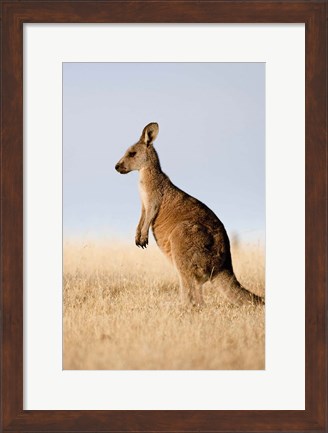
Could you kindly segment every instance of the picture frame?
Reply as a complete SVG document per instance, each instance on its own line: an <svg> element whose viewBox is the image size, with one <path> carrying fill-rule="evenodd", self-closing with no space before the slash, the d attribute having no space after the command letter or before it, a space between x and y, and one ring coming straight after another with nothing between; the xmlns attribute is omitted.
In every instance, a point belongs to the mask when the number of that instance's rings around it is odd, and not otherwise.
<svg viewBox="0 0 328 433"><path fill-rule="evenodd" d="M327 4L323 1L249 1L157 1L60 1L14 1L4 0L2 4L2 94L1 103L2 113L1 174L1 261L2 279L1 302L2 315L1 362L1 412L2 432L73 431L168 431L215 431L219 432L232 431L312 431L327 432L327 321L326 317L327 295L327 149L327 105L326 36ZM306 407L304 411L259 411L168 410L140 411L114 410L109 411L23 410L23 203L24 193L23 170L23 23L38 23L306 23L306 232L306 342Z"/></svg>

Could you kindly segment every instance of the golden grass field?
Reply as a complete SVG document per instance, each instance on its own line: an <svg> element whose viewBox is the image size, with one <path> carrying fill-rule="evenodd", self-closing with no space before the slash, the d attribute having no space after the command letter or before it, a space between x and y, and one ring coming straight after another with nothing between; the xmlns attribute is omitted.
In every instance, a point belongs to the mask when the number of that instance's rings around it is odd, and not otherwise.
<svg viewBox="0 0 328 433"><path fill-rule="evenodd" d="M229 304L213 288L204 286L204 297L206 304L201 310L184 306L180 303L177 276L173 268L154 243L145 250L139 249L131 243L91 241L82 242L64 241L63 316L63 369L126 369L130 370L143 369L180 369L184 370L205 369L265 369L265 310L263 306L236 307ZM231 248L235 272L240 282L257 294L264 295L264 248L258 244Z"/></svg>

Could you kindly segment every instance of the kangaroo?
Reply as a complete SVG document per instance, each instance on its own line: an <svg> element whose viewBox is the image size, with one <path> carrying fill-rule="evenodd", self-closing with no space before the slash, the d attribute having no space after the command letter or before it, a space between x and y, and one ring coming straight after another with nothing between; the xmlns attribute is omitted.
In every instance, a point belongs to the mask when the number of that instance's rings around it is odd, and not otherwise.
<svg viewBox="0 0 328 433"><path fill-rule="evenodd" d="M136 231L135 242L138 247L146 248L148 244L148 235L150 226L156 242L162 252L167 256L178 272L182 300L195 306L203 306L202 287L206 282L210 282L222 292L231 303L241 305L245 303L256 304L264 304L264 299L250 292L239 283L233 271L229 239L223 224L215 214L204 204L175 186L166 174L162 171L158 155L153 145L159 131L158 123L149 123L143 130L139 141L127 149L124 155L116 164L115 169L123 175L135 170L139 170L139 188L142 206L140 219Z"/></svg>

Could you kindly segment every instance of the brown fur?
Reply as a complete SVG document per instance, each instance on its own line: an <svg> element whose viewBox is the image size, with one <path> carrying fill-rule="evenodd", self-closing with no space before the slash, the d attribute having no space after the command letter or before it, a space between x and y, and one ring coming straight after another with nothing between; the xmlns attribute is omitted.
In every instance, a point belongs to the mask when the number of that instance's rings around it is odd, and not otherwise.
<svg viewBox="0 0 328 433"><path fill-rule="evenodd" d="M162 171L157 153L153 146L153 142L158 135L158 123L150 123L144 129L138 142L127 150L125 154L116 165L116 170L123 174L127 173L133 170L138 170L140 175L139 185L142 204L142 211L135 238L136 245L143 248L147 247L149 228L151 227L156 241L159 247L177 269L179 276L182 297L195 305L203 304L202 291L202 285L209 281L220 289L230 301L236 304L251 303L264 303L263 298L253 294L240 285L234 274L232 264L229 239L223 224L211 210L203 203L176 187Z"/></svg>

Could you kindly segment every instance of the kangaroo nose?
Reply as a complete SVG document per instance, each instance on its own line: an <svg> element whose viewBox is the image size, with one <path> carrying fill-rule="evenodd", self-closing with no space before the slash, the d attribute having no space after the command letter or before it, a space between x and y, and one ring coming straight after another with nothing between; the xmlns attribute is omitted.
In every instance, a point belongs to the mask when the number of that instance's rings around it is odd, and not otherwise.
<svg viewBox="0 0 328 433"><path fill-rule="evenodd" d="M115 168L118 172L120 165L118 162L115 166Z"/></svg>

